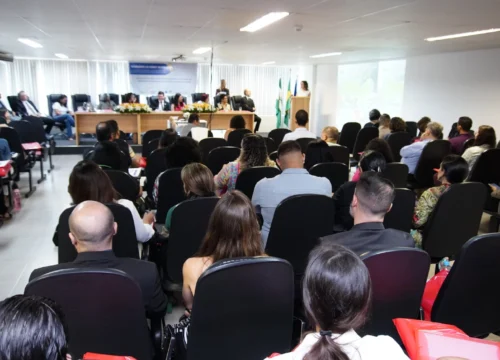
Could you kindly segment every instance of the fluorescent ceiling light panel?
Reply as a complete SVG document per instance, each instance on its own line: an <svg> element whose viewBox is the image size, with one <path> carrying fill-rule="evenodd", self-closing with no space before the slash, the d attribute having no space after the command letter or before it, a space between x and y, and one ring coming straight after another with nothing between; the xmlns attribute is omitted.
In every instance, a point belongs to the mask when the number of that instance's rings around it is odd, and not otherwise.
<svg viewBox="0 0 500 360"><path fill-rule="evenodd" d="M18 41L28 46L35 48L42 48L43 46L37 42L33 40L26 38L18 38Z"/></svg>
<svg viewBox="0 0 500 360"><path fill-rule="evenodd" d="M193 54L202 54L207 52L211 50L211 47L201 47L193 51Z"/></svg>
<svg viewBox="0 0 500 360"><path fill-rule="evenodd" d="M311 58L321 58L334 56L338 56L342 54L341 52L334 52L330 53L328 53L313 55L309 57Z"/></svg>
<svg viewBox="0 0 500 360"><path fill-rule="evenodd" d="M260 65L272 65L276 63L275 61L270 61L266 62L264 62Z"/></svg>
<svg viewBox="0 0 500 360"><path fill-rule="evenodd" d="M240 31L250 32L254 32L259 30L271 24L284 18L290 14L287 12L271 12L258 19L246 26L240 29Z"/></svg>
<svg viewBox="0 0 500 360"><path fill-rule="evenodd" d="M62 59L68 59L69 57L67 55L60 53L56 53L55 56Z"/></svg>
<svg viewBox="0 0 500 360"><path fill-rule="evenodd" d="M500 31L500 28L494 28L490 29L484 30L470 32L455 34L436 37L433 37L427 38L424 40L431 42L437 41L444 40L459 38L473 36L487 34L491 33L498 32Z"/></svg>

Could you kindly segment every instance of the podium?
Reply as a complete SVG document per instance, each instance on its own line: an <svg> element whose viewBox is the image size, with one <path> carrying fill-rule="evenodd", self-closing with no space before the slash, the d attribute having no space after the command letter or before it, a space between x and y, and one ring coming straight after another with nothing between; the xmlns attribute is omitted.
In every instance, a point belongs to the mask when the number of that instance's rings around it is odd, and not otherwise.
<svg viewBox="0 0 500 360"><path fill-rule="evenodd" d="M306 97L292 96L291 101L290 127L290 128L293 132L297 126L295 122L295 114L300 110L305 110L309 115L310 113L310 97ZM309 121L306 126L308 130L309 128Z"/></svg>

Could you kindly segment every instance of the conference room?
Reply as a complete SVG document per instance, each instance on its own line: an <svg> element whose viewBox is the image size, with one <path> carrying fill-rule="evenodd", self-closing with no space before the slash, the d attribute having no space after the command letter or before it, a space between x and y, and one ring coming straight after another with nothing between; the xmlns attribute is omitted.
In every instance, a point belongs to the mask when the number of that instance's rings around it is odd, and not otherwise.
<svg viewBox="0 0 500 360"><path fill-rule="evenodd" d="M210 1L188 0L177 4L163 0L3 0L0 9L0 255L0 359L217 359L492 359L500 359L500 293L494 285L500 280L500 137L498 98L500 94L500 33L498 0L420 0Z"/></svg>

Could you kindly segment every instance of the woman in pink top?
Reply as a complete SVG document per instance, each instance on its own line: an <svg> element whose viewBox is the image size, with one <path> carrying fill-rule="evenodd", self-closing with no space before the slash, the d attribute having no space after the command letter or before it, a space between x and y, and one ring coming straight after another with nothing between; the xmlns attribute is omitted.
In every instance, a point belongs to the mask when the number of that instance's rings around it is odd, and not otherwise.
<svg viewBox="0 0 500 360"><path fill-rule="evenodd" d="M182 111L185 105L183 96L179 93L177 93L174 97L173 102L171 105L171 111Z"/></svg>

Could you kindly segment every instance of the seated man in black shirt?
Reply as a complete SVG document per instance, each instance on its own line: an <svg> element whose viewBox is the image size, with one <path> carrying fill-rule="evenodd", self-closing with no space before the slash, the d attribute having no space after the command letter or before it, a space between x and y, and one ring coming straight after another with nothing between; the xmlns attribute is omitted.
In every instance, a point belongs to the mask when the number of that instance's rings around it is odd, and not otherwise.
<svg viewBox="0 0 500 360"><path fill-rule="evenodd" d="M85 157L86 160L91 160L98 164L99 166L116 170L128 171L128 167L130 166L130 159L120 149L119 145L112 141L112 132L111 128L107 122L102 122L97 124L96 129L96 135L97 141L91 154Z"/></svg>
<svg viewBox="0 0 500 360"><path fill-rule="evenodd" d="M321 241L331 241L337 244L343 245L359 255L364 253L385 250L397 247L415 247L411 234L393 229L385 229L383 223L385 215L391 209L395 196L394 187L392 183L375 172L369 171L363 173L356 185L355 191L351 205L351 213L354 219L354 225L350 231L339 233L321 238Z"/></svg>

